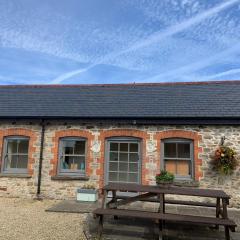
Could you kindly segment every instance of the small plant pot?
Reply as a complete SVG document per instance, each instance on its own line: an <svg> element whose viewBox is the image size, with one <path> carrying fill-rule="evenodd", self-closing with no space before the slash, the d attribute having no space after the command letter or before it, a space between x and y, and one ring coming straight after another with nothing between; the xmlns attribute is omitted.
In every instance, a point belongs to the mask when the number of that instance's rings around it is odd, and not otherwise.
<svg viewBox="0 0 240 240"><path fill-rule="evenodd" d="M173 185L173 181L160 181L156 182L157 186L163 188L168 188L172 186Z"/></svg>

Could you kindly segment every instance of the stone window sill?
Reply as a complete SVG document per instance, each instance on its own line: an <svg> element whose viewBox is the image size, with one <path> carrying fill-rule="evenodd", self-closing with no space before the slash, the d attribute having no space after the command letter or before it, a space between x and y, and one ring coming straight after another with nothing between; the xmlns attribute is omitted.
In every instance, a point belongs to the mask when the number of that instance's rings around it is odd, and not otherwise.
<svg viewBox="0 0 240 240"><path fill-rule="evenodd" d="M89 179L89 177L85 176L63 176L57 175L59 176L53 176L52 175L51 180L61 180L65 181L78 180L88 181Z"/></svg>
<svg viewBox="0 0 240 240"><path fill-rule="evenodd" d="M6 177L11 178L31 178L32 176L28 174L22 174L18 173L20 174L14 173L1 173L0 176L0 178Z"/></svg>
<svg viewBox="0 0 240 240"><path fill-rule="evenodd" d="M187 187L199 187L199 181L189 180L177 180L175 181L174 182L174 186Z"/></svg>

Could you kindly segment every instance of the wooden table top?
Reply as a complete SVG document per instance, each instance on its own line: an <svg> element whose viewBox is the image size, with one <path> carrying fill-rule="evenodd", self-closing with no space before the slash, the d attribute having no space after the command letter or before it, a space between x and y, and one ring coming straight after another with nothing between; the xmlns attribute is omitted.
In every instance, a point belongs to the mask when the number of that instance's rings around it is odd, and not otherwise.
<svg viewBox="0 0 240 240"><path fill-rule="evenodd" d="M174 194L178 195L195 196L204 197L219 198L223 198L230 199L230 196L223 191L222 190L206 189L197 188L183 187L171 186L166 188L157 186L147 185L136 184L126 183L111 183L103 187L103 190L111 191L113 190L127 192L149 192L159 194Z"/></svg>

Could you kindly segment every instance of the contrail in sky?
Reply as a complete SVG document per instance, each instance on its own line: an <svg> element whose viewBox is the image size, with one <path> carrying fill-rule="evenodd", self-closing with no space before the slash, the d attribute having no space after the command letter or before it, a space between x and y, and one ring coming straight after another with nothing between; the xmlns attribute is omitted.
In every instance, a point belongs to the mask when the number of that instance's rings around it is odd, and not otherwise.
<svg viewBox="0 0 240 240"><path fill-rule="evenodd" d="M183 30L187 29L192 26L199 23L204 20L232 6L238 2L240 1L238 0L230 0L218 5L203 12L193 17L172 26L171 26L164 30L156 32L152 34L148 37L145 39L135 43L131 46L121 51L113 52L109 54L108 54L99 61L95 63L90 65L86 68L79 69L65 73L61 75L54 79L51 83L54 84L61 83L61 82L74 76L87 71L92 68L98 65L98 64L102 64L107 63L107 61L124 54L149 46L162 40L173 35L183 31Z"/></svg>

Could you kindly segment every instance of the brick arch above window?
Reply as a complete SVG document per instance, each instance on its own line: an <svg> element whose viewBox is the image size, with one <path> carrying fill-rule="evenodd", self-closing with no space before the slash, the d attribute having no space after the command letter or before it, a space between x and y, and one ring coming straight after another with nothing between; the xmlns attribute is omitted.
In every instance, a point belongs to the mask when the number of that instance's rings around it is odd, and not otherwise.
<svg viewBox="0 0 240 240"><path fill-rule="evenodd" d="M142 142L142 147L141 152L142 156L142 184L146 184L148 183L146 177L148 173L146 167L146 163L148 162L146 154L146 142L149 138L149 134L147 132L139 130L133 129L114 129L110 130L101 130L99 139L101 143L101 150L100 167L97 173L99 175L100 179L100 186L103 186L104 182L104 177L105 149L105 143L108 138L121 137L126 137L137 138L141 140Z"/></svg>
<svg viewBox="0 0 240 240"><path fill-rule="evenodd" d="M199 143L202 139L201 135L198 134L198 132L182 130L168 130L166 131L158 132L155 137L156 137L157 141L157 148L158 156L161 156L161 141L165 139L174 138L189 139L193 141L194 159L195 180L200 180L200 179L202 176L202 172L201 167L202 163L202 159L199 158L199 153L203 152L202 151L202 147L199 147ZM160 160L159 162L159 170L160 168Z"/></svg>
<svg viewBox="0 0 240 240"><path fill-rule="evenodd" d="M52 168L50 171L50 176L56 176L58 171L57 170L58 164L59 158L58 160L59 152L59 141L61 138L76 137L82 138L86 139L87 144L86 149L87 149L86 156L86 174L88 177L91 173L91 171L90 166L93 160L92 159L92 155L90 149L90 145L94 138L94 137L91 133L91 132L85 130L71 129L67 129L65 130L56 131L55 133L55 136L52 138L53 146L52 148L53 158L50 163L52 164Z"/></svg>
<svg viewBox="0 0 240 240"><path fill-rule="evenodd" d="M28 174L32 176L34 173L34 168L33 166L35 162L35 160L33 156L36 151L36 147L34 145L37 141L37 133L34 131L29 129L21 128L10 128L8 129L4 129L0 130L0 151L1 155L0 160L0 164L2 167L2 159L4 138L12 136L27 137L29 138L29 143L28 162Z"/></svg>

